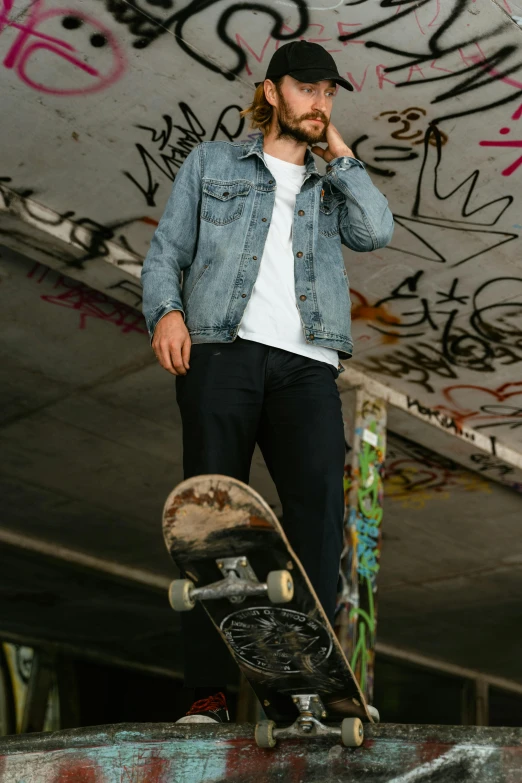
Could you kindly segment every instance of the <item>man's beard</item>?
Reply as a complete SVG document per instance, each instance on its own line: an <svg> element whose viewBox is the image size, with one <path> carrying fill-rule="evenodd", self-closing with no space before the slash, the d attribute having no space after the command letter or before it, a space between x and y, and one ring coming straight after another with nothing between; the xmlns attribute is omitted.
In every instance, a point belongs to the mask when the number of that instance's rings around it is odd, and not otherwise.
<svg viewBox="0 0 522 783"><path fill-rule="evenodd" d="M314 145L326 141L326 132L329 122L328 118L323 114L319 112L314 112L299 116L295 115L290 108L279 90L278 89L279 101L279 109L277 114L278 128L278 138L290 138L296 141L307 143L309 145ZM323 126L318 126L315 130L302 125L302 122L307 119L319 119L323 121Z"/></svg>

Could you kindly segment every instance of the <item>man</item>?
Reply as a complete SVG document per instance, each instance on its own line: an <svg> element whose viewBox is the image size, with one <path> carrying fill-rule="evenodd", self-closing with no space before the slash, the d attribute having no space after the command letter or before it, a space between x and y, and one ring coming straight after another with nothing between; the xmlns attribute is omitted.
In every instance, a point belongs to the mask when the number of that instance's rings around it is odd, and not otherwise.
<svg viewBox="0 0 522 783"><path fill-rule="evenodd" d="M243 112L262 133L253 143L203 142L190 153L180 170L143 267L144 312L155 353L162 367L176 376L176 389L183 425L184 477L218 472L248 482L253 449L258 442L282 502L284 528L329 617L333 617L343 534L343 473L345 449L340 398L335 381L341 369L338 359L352 356L349 289L340 244L359 252L386 246L393 233L393 219L386 202L330 120L338 85L353 91L353 86L339 75L333 58L319 45L300 41L283 45L272 57L264 82L258 85L252 105ZM195 703L184 720L227 720L224 668L229 654L200 607L183 616L185 652L185 686L194 690ZM327 162L326 176L318 174L312 152Z"/></svg>

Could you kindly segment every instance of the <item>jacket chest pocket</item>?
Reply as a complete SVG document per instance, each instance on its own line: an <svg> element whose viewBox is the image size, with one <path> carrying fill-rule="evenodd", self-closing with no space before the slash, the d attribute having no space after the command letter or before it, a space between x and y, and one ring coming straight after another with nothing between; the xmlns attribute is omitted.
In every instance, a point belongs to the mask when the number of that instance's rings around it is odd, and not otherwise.
<svg viewBox="0 0 522 783"><path fill-rule="evenodd" d="M327 237L338 235L339 233L340 208L345 200L342 194L330 192L324 194L323 199L319 207L319 233Z"/></svg>
<svg viewBox="0 0 522 783"><path fill-rule="evenodd" d="M201 212L201 218L216 225L226 225L241 217L248 194L251 188L251 183L245 181L219 182L209 180L203 180L203 190Z"/></svg>

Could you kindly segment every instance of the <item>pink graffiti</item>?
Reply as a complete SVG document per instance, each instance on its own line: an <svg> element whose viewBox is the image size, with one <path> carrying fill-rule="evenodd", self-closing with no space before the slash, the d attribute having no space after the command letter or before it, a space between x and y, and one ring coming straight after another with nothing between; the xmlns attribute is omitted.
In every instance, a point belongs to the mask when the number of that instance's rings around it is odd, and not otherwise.
<svg viewBox="0 0 522 783"><path fill-rule="evenodd" d="M44 0L37 0L31 6L27 16L22 22L14 18L10 19L9 14L13 11L14 0L0 0L0 36L5 29L16 29L18 33L2 63L6 69L12 69L26 85L40 92L55 95L83 95L100 91L112 84L120 78L126 67L124 54L112 32L94 18L79 10L71 8L58 8L43 10ZM42 24L57 18L62 18L62 23L66 20L74 20L70 30L87 25L92 33L90 39L93 46L110 50L109 64L107 70L103 72L84 61L85 52L80 52L76 47L62 38L49 35L41 30ZM28 64L36 69L35 53L43 51L55 55L70 65L92 78L92 83L79 87L67 88L35 81L28 73ZM39 63L38 70L42 73L42 67Z"/></svg>
<svg viewBox="0 0 522 783"><path fill-rule="evenodd" d="M513 148L522 148L522 140L512 140L508 141L498 140L481 140L478 145L486 147ZM519 90L522 90L522 82L510 76L503 76L494 68L485 65L485 70L490 74L497 77L501 81ZM509 176L517 170L522 164L522 155L500 172L504 176ZM522 103L511 115L511 121L518 121L522 116ZM486 59L484 54L477 43L476 45L481 54L478 56L470 58L472 62L477 63ZM504 126L499 129L500 135L508 135L511 131L510 127Z"/></svg>
<svg viewBox="0 0 522 783"><path fill-rule="evenodd" d="M123 334L134 332L141 334L147 334L142 316L130 307L113 299L101 292L96 291L81 283L59 275L55 280L53 287L59 291L54 295L40 295L42 300L52 304L77 311L79 315L79 329L85 329L88 318L100 320L112 323L118 327ZM36 278L38 272L42 272L36 280L40 284L51 274L51 281L56 275L48 268L37 263L28 274L28 278Z"/></svg>
<svg viewBox="0 0 522 783"><path fill-rule="evenodd" d="M484 140L479 142L480 146L489 147L501 147L522 148L522 140L500 141L502 140ZM517 170L522 164L522 156L519 156L516 160L500 172L504 176L509 176ZM513 120L518 120L521 114L522 108L522 104L514 113L511 118ZM500 134L505 135L509 134L511 132L511 128L507 127L502 127L499 131Z"/></svg>

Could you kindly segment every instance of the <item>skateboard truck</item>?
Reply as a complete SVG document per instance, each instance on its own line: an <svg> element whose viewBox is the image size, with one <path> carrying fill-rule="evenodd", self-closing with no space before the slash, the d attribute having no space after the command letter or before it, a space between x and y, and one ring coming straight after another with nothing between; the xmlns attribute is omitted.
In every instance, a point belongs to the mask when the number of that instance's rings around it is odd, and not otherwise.
<svg viewBox="0 0 522 783"><path fill-rule="evenodd" d="M248 596L262 597L266 596L273 604L287 603L292 600L294 590L292 577L287 570L273 571L268 573L266 582L260 582L248 560L245 556L217 559L216 564L224 576L223 579L202 587L195 587L194 582L189 579L174 580L169 587L169 600L172 608L176 611L187 611L193 609L197 600L212 600L228 598L232 603L240 603Z"/></svg>
<svg viewBox="0 0 522 783"><path fill-rule="evenodd" d="M357 747L361 745L364 739L364 731L362 721L357 717L350 717L342 720L340 727L326 725L320 721L328 716L319 694L293 694L292 699L299 711L299 715L293 724L284 728L277 728L274 721L262 721L256 725L255 738L258 746L264 748L274 748L278 739L328 736L340 737L343 744L347 747Z"/></svg>

